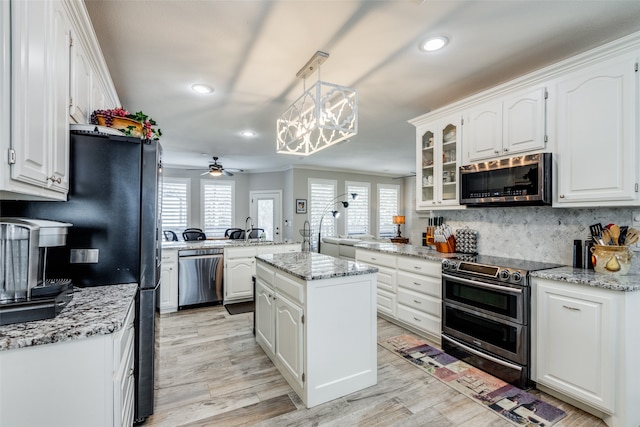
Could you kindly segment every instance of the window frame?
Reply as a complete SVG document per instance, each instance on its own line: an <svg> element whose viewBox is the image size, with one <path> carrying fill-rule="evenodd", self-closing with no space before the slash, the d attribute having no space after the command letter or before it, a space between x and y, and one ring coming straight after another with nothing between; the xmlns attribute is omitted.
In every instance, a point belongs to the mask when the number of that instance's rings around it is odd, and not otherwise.
<svg viewBox="0 0 640 427"><path fill-rule="evenodd" d="M235 213L235 202L236 198L235 181L229 180L218 180L214 181L210 179L200 179L200 208L202 228L208 238L209 237L222 238L227 228L233 228ZM207 208L206 189L207 186L230 187L230 208L229 223L222 226L225 228L217 227L207 228L207 221L206 212Z"/></svg>
<svg viewBox="0 0 640 427"><path fill-rule="evenodd" d="M401 215L401 195L400 193L401 189L400 185L379 183L377 186L378 208L378 215L377 238L391 238L396 236L397 232L397 226L393 224L392 220L394 215ZM381 201L381 189L394 189L396 193L396 212L390 214L389 223L383 223ZM390 227L388 232L386 232L386 227ZM385 231L383 234L383 225L385 227Z"/></svg>
<svg viewBox="0 0 640 427"><path fill-rule="evenodd" d="M324 232L323 236L328 236L327 231L331 229L336 236L338 233L337 219L330 215L327 218L325 210L330 202L321 201L321 206L317 211L321 213L318 216L315 206L312 188L313 184L333 186L333 195L331 200L335 200L338 194L338 184L337 180L333 180L314 178L308 178L308 216L313 235L317 236L320 233L318 229L321 219L323 224L323 228L320 232ZM315 222L314 217L317 217L317 223ZM325 212L325 218L321 217Z"/></svg>
<svg viewBox="0 0 640 427"><path fill-rule="evenodd" d="M173 177L163 177L161 188L161 213L160 211L161 219L161 223L162 231L173 231L180 237L190 222L191 208L191 181L189 178ZM168 184L185 184L186 189L185 192L185 207L186 211L185 216L185 221L184 227L177 228L173 227L165 227L165 221L166 207L165 198L166 194L165 185Z"/></svg>
<svg viewBox="0 0 640 427"><path fill-rule="evenodd" d="M344 210L345 212L345 233L350 236L355 235L371 235L371 183L363 181L345 181L345 193L347 193L346 200L350 203L350 207ZM350 219L353 217L350 214L353 204L360 204L365 202L364 194L358 191L350 189L350 186L355 187L365 187L367 192L366 197L366 207L365 205L366 219L365 230L362 232L350 232ZM355 192L359 194L358 200L352 200L350 195Z"/></svg>

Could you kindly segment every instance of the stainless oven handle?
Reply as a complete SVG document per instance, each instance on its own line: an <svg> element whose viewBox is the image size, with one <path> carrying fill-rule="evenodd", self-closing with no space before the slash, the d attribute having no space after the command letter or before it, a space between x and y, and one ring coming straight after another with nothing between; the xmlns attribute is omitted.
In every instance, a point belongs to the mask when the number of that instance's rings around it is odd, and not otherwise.
<svg viewBox="0 0 640 427"><path fill-rule="evenodd" d="M442 334L441 338L446 340L477 356L491 361L506 367L520 371L522 371L522 367L517 365L512 364L476 350L446 336Z"/></svg>
<svg viewBox="0 0 640 427"><path fill-rule="evenodd" d="M484 288L504 291L518 294L522 294L523 290L520 288L514 288L486 283L467 279L449 275L443 273L442 276L444 278L451 279L457 281L475 286Z"/></svg>

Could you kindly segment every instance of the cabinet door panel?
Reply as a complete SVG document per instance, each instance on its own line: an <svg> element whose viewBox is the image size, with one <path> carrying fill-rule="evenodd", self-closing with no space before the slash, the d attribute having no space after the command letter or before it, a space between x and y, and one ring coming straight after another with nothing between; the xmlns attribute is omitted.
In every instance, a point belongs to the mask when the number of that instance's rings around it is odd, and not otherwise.
<svg viewBox="0 0 640 427"><path fill-rule="evenodd" d="M614 405L614 385L615 371L614 344L615 318L614 307L615 301L606 291L594 292L575 290L575 287L563 287L554 282L550 283L539 281L536 285L537 308L536 313L536 340L537 382L553 388L600 409L612 412Z"/></svg>
<svg viewBox="0 0 640 427"><path fill-rule="evenodd" d="M558 203L610 201L630 201L638 199L634 188L637 182L637 137L635 131L637 116L636 102L637 96L637 84L634 68L634 58L614 61L580 73L560 82L558 88Z"/></svg>
<svg viewBox="0 0 640 427"><path fill-rule="evenodd" d="M468 157L470 162L482 159L495 157L502 154L502 107L500 101L493 101L475 108L470 111L467 129L465 131L465 145L467 145Z"/></svg>
<svg viewBox="0 0 640 427"><path fill-rule="evenodd" d="M302 322L303 310L283 296L279 294L277 295L275 312L276 322L276 356L293 380L302 388L303 386L302 375L304 366L303 361L304 348L303 333L303 326Z"/></svg>
<svg viewBox="0 0 640 427"><path fill-rule="evenodd" d="M273 355L275 350L275 345L274 300L275 294L274 290L268 287L259 277L256 282L255 308L256 324L256 339L262 342L266 347L269 352Z"/></svg>
<svg viewBox="0 0 640 427"><path fill-rule="evenodd" d="M255 258L247 258L229 259L225 261L225 270L224 274L225 282L225 303L229 300L252 297L253 287L252 277L255 273Z"/></svg>
<svg viewBox="0 0 640 427"><path fill-rule="evenodd" d="M41 186L46 185L47 171L47 130L51 123L47 118L46 109L47 89L46 81L47 71L47 35L46 30L49 26L50 2L28 2L11 2L12 49L12 139L17 161L11 168L11 179Z"/></svg>
<svg viewBox="0 0 640 427"><path fill-rule="evenodd" d="M504 123L503 150L504 154L511 154L545 148L545 119L546 115L545 106L545 88L540 88L529 92L516 95L506 99L503 104Z"/></svg>

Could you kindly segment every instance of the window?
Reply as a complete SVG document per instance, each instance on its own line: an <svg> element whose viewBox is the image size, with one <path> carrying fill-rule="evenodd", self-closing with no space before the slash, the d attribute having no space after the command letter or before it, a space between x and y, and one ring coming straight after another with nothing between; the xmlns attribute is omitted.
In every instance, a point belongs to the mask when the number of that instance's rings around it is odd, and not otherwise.
<svg viewBox="0 0 640 427"><path fill-rule="evenodd" d="M170 178L164 177L161 188L161 218L163 231L169 230L174 232L179 236L181 236L182 231L187 228L189 211L189 194L190 180L183 178Z"/></svg>
<svg viewBox="0 0 640 427"><path fill-rule="evenodd" d="M369 217L369 202L370 184L362 182L346 182L346 191L347 195L346 199L349 203L349 207L344 212L346 216L346 230L348 235L365 234L370 234ZM352 200L350 196L353 192L358 194L358 200Z"/></svg>
<svg viewBox="0 0 640 427"><path fill-rule="evenodd" d="M309 179L309 196L310 200L308 206L309 218L313 234L317 236L319 224L322 219L322 236L331 236L336 235L336 220L331 214L332 207L331 203L336 197L337 182L333 180L329 180ZM321 218L325 214L323 219Z"/></svg>
<svg viewBox="0 0 640 427"><path fill-rule="evenodd" d="M393 216L399 214L399 185L379 184L378 187L378 205L379 216L378 220L379 228L379 238L388 238L395 237L397 232L397 226L393 224Z"/></svg>
<svg viewBox="0 0 640 427"><path fill-rule="evenodd" d="M201 185L202 191L202 221L204 226L203 230L208 237L223 237L226 230L232 227L234 215L233 209L234 203L235 183L232 181L219 181L203 180Z"/></svg>

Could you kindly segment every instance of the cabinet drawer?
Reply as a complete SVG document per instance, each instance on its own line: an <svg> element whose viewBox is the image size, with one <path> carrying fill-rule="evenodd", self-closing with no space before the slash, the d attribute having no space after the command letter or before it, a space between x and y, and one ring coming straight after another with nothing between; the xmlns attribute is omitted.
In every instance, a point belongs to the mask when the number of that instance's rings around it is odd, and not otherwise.
<svg viewBox="0 0 640 427"><path fill-rule="evenodd" d="M440 336L441 332L441 322L439 318L408 307L402 304L397 304L397 317L401 320L419 329L437 336Z"/></svg>
<svg viewBox="0 0 640 427"><path fill-rule="evenodd" d="M378 267L379 270L377 274L377 287L388 291L394 293L396 292L396 270L391 268L383 267Z"/></svg>
<svg viewBox="0 0 640 427"><path fill-rule="evenodd" d="M229 248L224 250L224 257L232 259L235 258L246 258L255 257L257 252L255 247L243 247L239 248Z"/></svg>
<svg viewBox="0 0 640 427"><path fill-rule="evenodd" d="M398 303L411 307L422 312L430 314L439 318L441 318L441 300L425 294L415 292L401 288L398 288L397 299Z"/></svg>
<svg viewBox="0 0 640 427"><path fill-rule="evenodd" d="M120 363L116 374L113 378L114 420L128 418L128 407L133 405L134 398L133 394L134 382L134 361L133 334L124 346L126 349L122 361L115 361Z"/></svg>
<svg viewBox="0 0 640 427"><path fill-rule="evenodd" d="M276 273L275 278L275 287L279 292L283 293L293 299L293 301L300 304L304 304L304 297L305 287L303 283L295 281L288 277L278 273Z"/></svg>
<svg viewBox="0 0 640 427"><path fill-rule="evenodd" d="M396 256L375 252L358 250L356 255L357 261L370 264L389 267L394 268L396 267Z"/></svg>
<svg viewBox="0 0 640 427"><path fill-rule="evenodd" d="M442 263L438 261L423 260L412 257L407 257L403 256L398 258L398 269L416 273L419 274L423 274L433 276L441 280Z"/></svg>
<svg viewBox="0 0 640 427"><path fill-rule="evenodd" d="M161 259L163 263L172 262L177 262L177 250L168 250L166 249L162 251Z"/></svg>
<svg viewBox="0 0 640 427"><path fill-rule="evenodd" d="M113 337L114 341L114 360L117 365L126 356L127 344L130 339L133 340L134 332L134 320L135 310L133 304L131 304L121 330L116 333Z"/></svg>
<svg viewBox="0 0 640 427"><path fill-rule="evenodd" d="M418 292L430 295L441 300L442 288L441 278L437 278L430 276L411 273L403 271L398 271L397 276L397 282L398 286Z"/></svg>
<svg viewBox="0 0 640 427"><path fill-rule="evenodd" d="M377 307L378 311L393 317L395 317L396 305L396 296L392 293L385 291L381 289L377 289Z"/></svg>
<svg viewBox="0 0 640 427"><path fill-rule="evenodd" d="M265 282L270 285L273 286L275 278L275 272L269 267L261 262L258 262L256 266L256 275Z"/></svg>

